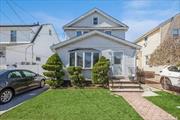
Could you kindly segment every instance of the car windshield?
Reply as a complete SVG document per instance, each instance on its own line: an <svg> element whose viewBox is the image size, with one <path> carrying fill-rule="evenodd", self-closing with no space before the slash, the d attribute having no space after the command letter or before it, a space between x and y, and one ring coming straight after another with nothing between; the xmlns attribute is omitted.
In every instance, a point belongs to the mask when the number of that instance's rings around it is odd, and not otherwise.
<svg viewBox="0 0 180 120"><path fill-rule="evenodd" d="M179 68L175 66L171 66L167 68L169 69L167 70L175 72L180 72L180 68Z"/></svg>

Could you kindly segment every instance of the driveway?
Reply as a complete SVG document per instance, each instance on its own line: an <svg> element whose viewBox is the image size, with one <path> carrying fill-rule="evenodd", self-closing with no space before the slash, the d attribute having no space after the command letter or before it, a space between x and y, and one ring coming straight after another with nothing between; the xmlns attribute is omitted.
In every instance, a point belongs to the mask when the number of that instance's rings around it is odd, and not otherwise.
<svg viewBox="0 0 180 120"><path fill-rule="evenodd" d="M40 88L32 90L28 92L26 92L22 94L15 96L12 100L12 101L6 104L2 105L0 105L0 115L14 108L23 103L23 102L32 98L39 95L47 90L48 90L49 87L47 86L43 87L45 88Z"/></svg>

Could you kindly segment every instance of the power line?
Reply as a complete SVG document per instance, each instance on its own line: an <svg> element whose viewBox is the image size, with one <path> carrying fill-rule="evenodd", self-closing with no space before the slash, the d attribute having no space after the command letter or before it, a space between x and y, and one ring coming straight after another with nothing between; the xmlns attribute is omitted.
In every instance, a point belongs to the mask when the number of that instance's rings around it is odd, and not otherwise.
<svg viewBox="0 0 180 120"><path fill-rule="evenodd" d="M13 22L1 9L0 11L12 24Z"/></svg>
<svg viewBox="0 0 180 120"><path fill-rule="evenodd" d="M15 14L19 19L21 22L25 24L24 20L22 19L20 15L19 15L13 7L9 2L8 0L6 2L9 7Z"/></svg>
<svg viewBox="0 0 180 120"><path fill-rule="evenodd" d="M20 9L25 13L29 14L33 20L37 21L36 17L35 17L30 13L22 7L15 2L16 1L11 0L12 3Z"/></svg>

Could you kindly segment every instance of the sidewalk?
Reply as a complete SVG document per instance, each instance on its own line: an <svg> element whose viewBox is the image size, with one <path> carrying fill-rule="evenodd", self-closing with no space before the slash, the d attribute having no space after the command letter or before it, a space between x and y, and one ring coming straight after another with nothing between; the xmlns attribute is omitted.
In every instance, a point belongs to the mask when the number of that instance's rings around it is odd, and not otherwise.
<svg viewBox="0 0 180 120"><path fill-rule="evenodd" d="M139 113L144 120L176 120L173 116L168 113L160 108L149 101L142 97L142 93L136 92L121 92L117 93L114 93L121 96L135 109L137 113Z"/></svg>

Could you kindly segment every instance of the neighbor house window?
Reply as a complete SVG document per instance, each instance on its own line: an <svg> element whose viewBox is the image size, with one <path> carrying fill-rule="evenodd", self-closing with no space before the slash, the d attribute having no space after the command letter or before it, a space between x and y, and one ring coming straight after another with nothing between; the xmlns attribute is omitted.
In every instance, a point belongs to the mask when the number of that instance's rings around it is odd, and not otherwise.
<svg viewBox="0 0 180 120"><path fill-rule="evenodd" d="M173 32L173 37L177 37L179 34L180 36L179 32L180 34L180 29L173 29L172 34Z"/></svg>
<svg viewBox="0 0 180 120"><path fill-rule="evenodd" d="M91 52L85 52L85 68L91 68Z"/></svg>
<svg viewBox="0 0 180 120"><path fill-rule="evenodd" d="M49 35L52 35L52 32L49 28Z"/></svg>
<svg viewBox="0 0 180 120"><path fill-rule="evenodd" d="M148 64L149 66L149 56L147 54L145 57L146 62L145 60L147 66Z"/></svg>
<svg viewBox="0 0 180 120"><path fill-rule="evenodd" d="M16 39L17 35L16 37L16 31L15 30L11 30L11 40L9 41L14 42L16 42Z"/></svg>
<svg viewBox="0 0 180 120"><path fill-rule="evenodd" d="M99 53L93 53L93 65L94 65L98 62L99 58Z"/></svg>
<svg viewBox="0 0 180 120"><path fill-rule="evenodd" d="M96 25L98 24L98 17L94 17L93 20L93 24Z"/></svg>
<svg viewBox="0 0 180 120"><path fill-rule="evenodd" d="M0 57L5 57L5 50L1 49L0 50Z"/></svg>
<svg viewBox="0 0 180 120"><path fill-rule="evenodd" d="M36 57L36 61L41 61L41 58L40 57Z"/></svg>
<svg viewBox="0 0 180 120"><path fill-rule="evenodd" d="M82 32L81 31L77 31L76 34L76 36L81 36L82 34Z"/></svg>
<svg viewBox="0 0 180 120"><path fill-rule="evenodd" d="M83 67L83 53L81 52L77 52L77 66Z"/></svg>
<svg viewBox="0 0 180 120"><path fill-rule="evenodd" d="M146 47L147 46L147 42L148 38L147 35L144 39L144 46Z"/></svg>
<svg viewBox="0 0 180 120"><path fill-rule="evenodd" d="M106 34L111 35L111 31L105 31Z"/></svg>
<svg viewBox="0 0 180 120"><path fill-rule="evenodd" d="M89 33L88 32L88 31L84 31L83 34Z"/></svg>
<svg viewBox="0 0 180 120"><path fill-rule="evenodd" d="M70 61L69 59L70 63L70 66L75 66L75 52L71 53L70 54Z"/></svg>

